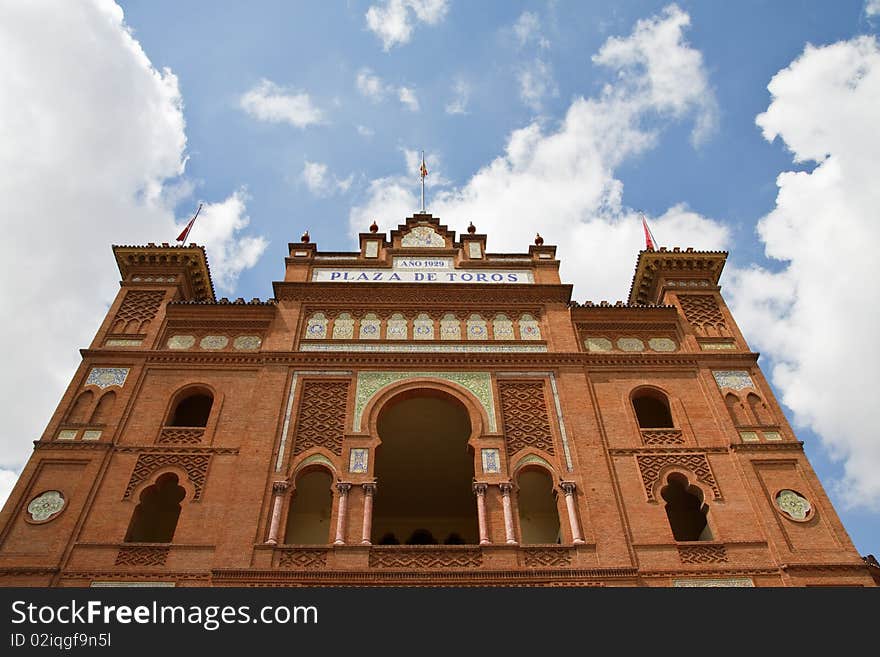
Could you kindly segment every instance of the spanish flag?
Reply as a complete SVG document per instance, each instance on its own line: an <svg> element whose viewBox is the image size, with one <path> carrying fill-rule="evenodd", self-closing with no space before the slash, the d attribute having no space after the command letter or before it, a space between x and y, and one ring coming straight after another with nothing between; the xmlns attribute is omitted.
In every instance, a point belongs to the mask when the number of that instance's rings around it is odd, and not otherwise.
<svg viewBox="0 0 880 657"><path fill-rule="evenodd" d="M644 214L641 215L646 244L646 249L651 251L655 251L655 241L651 232L647 224Z"/></svg>
<svg viewBox="0 0 880 657"><path fill-rule="evenodd" d="M188 223L176 239L177 242L184 242L187 238L201 209L202 204L200 203L196 212L192 219Z"/></svg>
<svg viewBox="0 0 880 657"><path fill-rule="evenodd" d="M420 168L420 174L422 178L424 178L428 176L428 170L427 170L424 158L424 153L422 159L422 160Z"/></svg>

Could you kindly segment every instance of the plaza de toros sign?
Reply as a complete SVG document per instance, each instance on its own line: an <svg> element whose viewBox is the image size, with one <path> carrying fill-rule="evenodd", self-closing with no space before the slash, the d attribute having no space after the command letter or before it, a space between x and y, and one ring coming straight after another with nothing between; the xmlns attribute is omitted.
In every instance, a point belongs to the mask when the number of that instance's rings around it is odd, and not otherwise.
<svg viewBox="0 0 880 657"><path fill-rule="evenodd" d="M313 269L312 282L332 282L349 283L370 282L393 283L448 283L525 284L535 283L532 272L527 270L487 269L455 269L452 258L395 257L391 269L335 267L321 267Z"/></svg>

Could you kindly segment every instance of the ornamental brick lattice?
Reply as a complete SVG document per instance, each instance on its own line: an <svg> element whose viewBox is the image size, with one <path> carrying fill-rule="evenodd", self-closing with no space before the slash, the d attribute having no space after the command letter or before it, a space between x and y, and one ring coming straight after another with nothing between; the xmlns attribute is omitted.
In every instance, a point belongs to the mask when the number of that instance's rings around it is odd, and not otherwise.
<svg viewBox="0 0 880 657"><path fill-rule="evenodd" d="M716 499L721 499L721 494L705 454L683 453L672 453L668 454L640 454L636 456L646 494L649 500L656 501L654 494L654 487L660 476L662 469L669 467L679 467L690 471L702 482L711 488Z"/></svg>
<svg viewBox="0 0 880 657"><path fill-rule="evenodd" d="M160 444L185 444L192 445L201 443L205 433L205 429L197 427L163 427L161 430L156 442Z"/></svg>
<svg viewBox="0 0 880 657"><path fill-rule="evenodd" d="M523 565L530 568L567 567L571 566L572 556L572 550L569 548L549 548L523 548L521 551Z"/></svg>
<svg viewBox="0 0 880 657"><path fill-rule="evenodd" d="M682 564L693 564L697 565L704 564L724 563L728 562L728 556L725 546L721 545L707 545L703 546L678 546L679 557Z"/></svg>
<svg viewBox="0 0 880 657"><path fill-rule="evenodd" d="M164 566L166 562L169 551L169 547L135 546L124 546L120 548L115 561L115 565L136 566Z"/></svg>
<svg viewBox="0 0 880 657"><path fill-rule="evenodd" d="M498 386L502 408L503 422L507 445L508 454L513 454L527 446L542 450L550 454L554 454L553 439L546 404L543 382L520 382L499 382Z"/></svg>
<svg viewBox="0 0 880 657"><path fill-rule="evenodd" d="M699 334L706 336L716 336L727 335L727 329L723 315L717 302L712 295L681 295L679 299L686 318Z"/></svg>
<svg viewBox="0 0 880 657"><path fill-rule="evenodd" d="M185 471L195 490L192 500L200 500L206 480L210 458L210 454L145 453L141 453L138 457L135 467L125 491L123 499L129 499L136 487L161 468L168 466L175 466Z"/></svg>
<svg viewBox="0 0 880 657"><path fill-rule="evenodd" d="M326 565L328 551L324 549L311 550L305 549L281 549L278 565L280 568L299 569L306 569L321 568Z"/></svg>
<svg viewBox="0 0 880 657"><path fill-rule="evenodd" d="M323 447L341 456L349 383L344 381L319 381L313 380L304 382L300 404L295 438L294 455L301 453L313 447Z"/></svg>
<svg viewBox="0 0 880 657"><path fill-rule="evenodd" d="M644 444L649 446L666 445L677 445L684 444L684 439L680 429L641 429L641 433Z"/></svg>
<svg viewBox="0 0 880 657"><path fill-rule="evenodd" d="M472 548L448 549L414 549L410 548L402 549L374 548L370 550L369 564L370 568L417 568L421 569L444 568L468 568L479 567L482 563L482 553L480 549Z"/></svg>
<svg viewBox="0 0 880 657"><path fill-rule="evenodd" d="M129 291L124 298L114 320L113 331L117 333L141 333L156 314L165 297L165 293L161 291Z"/></svg>

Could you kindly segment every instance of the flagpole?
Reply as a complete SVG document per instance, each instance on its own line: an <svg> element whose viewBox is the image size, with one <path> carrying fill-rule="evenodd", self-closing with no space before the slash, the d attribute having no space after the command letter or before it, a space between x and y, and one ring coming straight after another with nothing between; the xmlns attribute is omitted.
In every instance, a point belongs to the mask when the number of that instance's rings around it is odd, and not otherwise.
<svg viewBox="0 0 880 657"><path fill-rule="evenodd" d="M424 214L425 212L425 174L424 151L422 151L422 165L420 169L421 187L421 213Z"/></svg>

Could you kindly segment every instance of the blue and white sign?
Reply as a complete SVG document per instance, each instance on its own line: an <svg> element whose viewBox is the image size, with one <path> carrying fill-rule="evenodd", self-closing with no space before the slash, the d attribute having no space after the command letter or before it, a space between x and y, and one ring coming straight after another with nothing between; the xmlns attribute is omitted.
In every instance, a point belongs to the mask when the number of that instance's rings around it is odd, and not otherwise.
<svg viewBox="0 0 880 657"><path fill-rule="evenodd" d="M367 282L394 283L442 283L465 284L469 283L502 284L534 284L533 272L526 270L455 269L453 258L409 257L395 257L393 263L393 267L389 269L363 268L314 268L312 275L312 282L362 283Z"/></svg>

